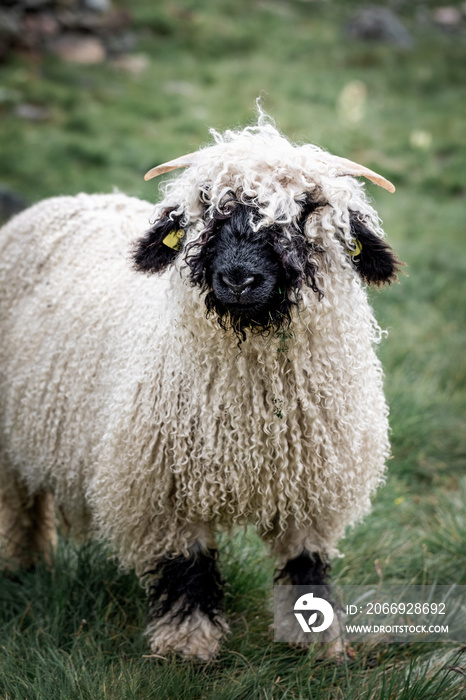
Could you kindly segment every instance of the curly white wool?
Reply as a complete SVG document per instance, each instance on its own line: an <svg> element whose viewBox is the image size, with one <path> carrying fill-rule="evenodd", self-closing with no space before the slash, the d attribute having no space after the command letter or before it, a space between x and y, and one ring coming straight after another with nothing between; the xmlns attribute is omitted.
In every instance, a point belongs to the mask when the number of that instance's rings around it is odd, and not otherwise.
<svg viewBox="0 0 466 700"><path fill-rule="evenodd" d="M206 320L203 296L188 284L184 259L162 276L145 276L132 270L129 258L130 243L145 232L152 205L120 194L65 197L44 201L13 219L0 233L0 486L18 473L32 492L49 488L76 534L93 531L113 545L123 566L134 567L139 574L166 552L186 551L203 522L206 528L253 522L265 538L284 532L291 521L311 534L316 549L332 554L347 525L356 522L370 509L370 496L381 481L389 450L387 410L383 392L381 366L372 346L382 336L346 247L352 247L348 210L359 211L377 234L383 234L377 214L368 201L362 184L349 177L336 177L322 150L310 145L294 147L269 124L262 122L259 126L215 136L216 144L201 150L195 164L166 184L153 218L172 205L182 214L188 241L199 236L206 203L213 211L230 192L258 208L262 218L255 230L273 222L288 223L296 219L307 192L328 203L308 218L304 234L326 251L316 278L324 299L306 287L289 334L266 338L250 335L239 351L236 336L219 328L214 317Z"/></svg>

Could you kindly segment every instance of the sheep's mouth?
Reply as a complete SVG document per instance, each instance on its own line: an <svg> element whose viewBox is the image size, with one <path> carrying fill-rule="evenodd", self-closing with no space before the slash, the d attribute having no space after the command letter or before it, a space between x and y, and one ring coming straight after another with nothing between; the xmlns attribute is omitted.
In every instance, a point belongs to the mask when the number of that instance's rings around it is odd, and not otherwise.
<svg viewBox="0 0 466 700"><path fill-rule="evenodd" d="M226 299L219 295L213 290L212 295L209 300L208 306L212 306L213 310L220 316L224 315L228 315L238 320L243 319L245 322L250 321L256 324L263 324L268 325L268 320L270 313L273 313L274 309L277 305L277 301L274 297L265 299L255 298L245 298L239 297L232 299Z"/></svg>
<svg viewBox="0 0 466 700"><path fill-rule="evenodd" d="M264 304L258 304L254 302L240 301L234 303L223 303L225 310L233 314L243 315L255 311L260 311L264 306Z"/></svg>
<svg viewBox="0 0 466 700"><path fill-rule="evenodd" d="M205 301L208 316L216 316L219 326L225 331L231 330L237 337L240 343L246 339L246 331L256 334L266 336L274 335L289 327L291 320L291 304L287 297L275 298L262 304L257 302L241 303L224 302L217 297L214 292L210 291L206 294Z"/></svg>

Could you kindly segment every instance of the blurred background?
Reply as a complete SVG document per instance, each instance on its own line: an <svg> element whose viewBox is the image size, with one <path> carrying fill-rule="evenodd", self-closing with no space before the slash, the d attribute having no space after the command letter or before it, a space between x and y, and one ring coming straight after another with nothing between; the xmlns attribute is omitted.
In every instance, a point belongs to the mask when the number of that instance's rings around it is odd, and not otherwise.
<svg viewBox="0 0 466 700"><path fill-rule="evenodd" d="M4 220L25 206L50 195L119 190L156 202L159 180L142 181L147 169L208 143L210 126L221 130L254 122L256 97L286 135L297 142L309 141L378 171L398 187L394 196L367 182L367 188L383 220L388 239L406 265L399 284L370 295L380 323L389 333L380 348L391 412L393 456L389 463L387 484L376 496L372 515L340 544L345 557L335 563L335 577L342 583L406 581L466 584L465 376L466 206L466 1L442 4L440 0L394 0L372 4L351 0L3 0L0 9L0 218ZM206 672L188 665L149 666L142 661L144 600L133 578L122 578L101 548L77 549L60 542L53 584L46 569L35 579L24 577L20 589L5 579L0 586L9 603L0 616L6 646L0 647L0 695L7 697L81 697L344 698L466 698L464 660L460 652L430 645L359 647L348 668L316 666L311 674L305 657L269 641L271 568L261 544L250 532L222 542L222 561L233 633L218 664ZM384 685L384 673L392 678L391 690ZM417 676L407 673L415 663Z"/></svg>
<svg viewBox="0 0 466 700"><path fill-rule="evenodd" d="M444 7L433 2L396 0L369 5L351 0L158 0L2 0L0 15L0 69L1 181L30 202L44 196L116 187L150 198L155 196L153 184L144 186L140 176L153 164L193 149L208 139L208 127L231 127L254 120L254 100L260 95L266 108L289 138L314 142L338 153L378 167L404 191L407 184L443 196L461 196L464 191L465 122L464 118L466 2Z"/></svg>

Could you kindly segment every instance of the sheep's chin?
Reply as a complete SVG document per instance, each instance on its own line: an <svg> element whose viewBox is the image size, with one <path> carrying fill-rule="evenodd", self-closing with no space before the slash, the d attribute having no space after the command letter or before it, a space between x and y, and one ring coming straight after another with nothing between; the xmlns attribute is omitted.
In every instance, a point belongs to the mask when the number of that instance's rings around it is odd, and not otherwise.
<svg viewBox="0 0 466 700"><path fill-rule="evenodd" d="M227 305L223 303L215 296L214 291L206 294L205 303L208 317L216 318L219 325L225 332L232 331L240 343L246 340L248 331L252 334L267 337L280 334L280 332L289 327L291 319L290 309L281 312L277 305L266 304L260 305Z"/></svg>

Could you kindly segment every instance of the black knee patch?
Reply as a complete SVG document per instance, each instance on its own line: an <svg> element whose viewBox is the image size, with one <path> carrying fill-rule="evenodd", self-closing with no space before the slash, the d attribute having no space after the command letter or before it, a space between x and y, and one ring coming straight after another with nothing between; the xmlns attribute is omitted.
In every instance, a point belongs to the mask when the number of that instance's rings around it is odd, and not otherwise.
<svg viewBox="0 0 466 700"><path fill-rule="evenodd" d="M302 553L296 558L288 560L284 567L275 575L275 582L298 586L319 586L328 584L331 568L330 563L326 557L316 553L311 554L304 549Z"/></svg>
<svg viewBox="0 0 466 700"><path fill-rule="evenodd" d="M300 555L293 559L288 560L283 568L275 574L275 584L294 586L292 601L296 602L299 597L305 594L311 593L326 600L331 604L338 620L344 614L340 603L332 588L330 581L331 564L326 556L315 552L310 554L305 548ZM285 612L292 617L294 603L289 603L289 608ZM323 618L317 620L317 624L321 624Z"/></svg>
<svg viewBox="0 0 466 700"><path fill-rule="evenodd" d="M287 561L284 567L275 574L275 583L295 586L296 597L311 592L326 599L330 604L335 605L330 584L330 574L331 566L329 561L326 557L316 553L311 554L304 549L302 553L297 557Z"/></svg>
<svg viewBox="0 0 466 700"><path fill-rule="evenodd" d="M217 566L218 555L217 550L210 548L206 550L195 549L189 557L182 556L168 557L161 560L154 569L145 573L155 575L148 588L148 616L149 622L172 613L170 621L176 620L180 622L198 610L205 615L215 624L220 625L219 619L223 611L223 580Z"/></svg>

